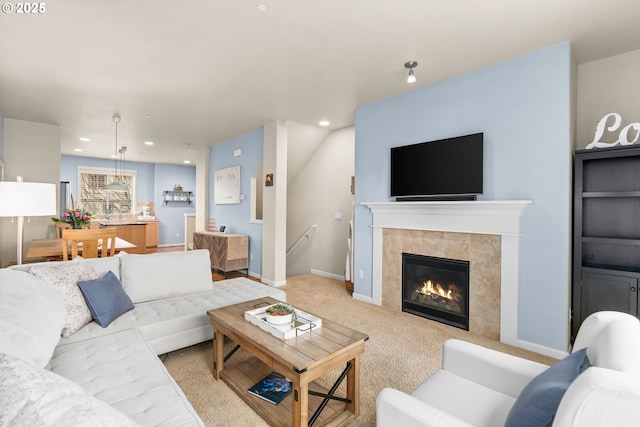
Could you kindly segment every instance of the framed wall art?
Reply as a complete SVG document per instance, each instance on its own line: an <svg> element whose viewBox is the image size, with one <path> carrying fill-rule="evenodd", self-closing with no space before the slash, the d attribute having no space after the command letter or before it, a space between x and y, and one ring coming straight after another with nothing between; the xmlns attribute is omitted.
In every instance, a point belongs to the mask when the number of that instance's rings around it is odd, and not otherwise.
<svg viewBox="0 0 640 427"><path fill-rule="evenodd" d="M214 200L215 204L240 204L240 166L234 166L228 168L216 170L214 173L214 191L215 195Z"/></svg>

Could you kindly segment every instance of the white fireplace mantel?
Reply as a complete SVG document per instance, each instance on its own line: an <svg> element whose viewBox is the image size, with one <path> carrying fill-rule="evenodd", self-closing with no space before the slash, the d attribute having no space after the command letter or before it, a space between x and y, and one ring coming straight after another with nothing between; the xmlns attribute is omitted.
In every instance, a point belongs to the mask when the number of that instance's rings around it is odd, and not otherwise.
<svg viewBox="0 0 640 427"><path fill-rule="evenodd" d="M518 280L520 217L525 206L532 203L529 199L517 201L445 201L423 202L367 202L361 203L369 208L373 215L372 227L373 231L372 299L374 304L382 306L382 278L383 236L382 229L387 228L501 235L501 295L500 338L502 342L512 345L517 345L518 305Z"/></svg>

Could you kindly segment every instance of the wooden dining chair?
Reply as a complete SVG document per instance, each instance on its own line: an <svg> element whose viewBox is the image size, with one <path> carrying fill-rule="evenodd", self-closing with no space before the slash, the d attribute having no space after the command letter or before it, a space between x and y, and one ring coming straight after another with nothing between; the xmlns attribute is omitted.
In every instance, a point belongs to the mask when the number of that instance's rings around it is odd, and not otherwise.
<svg viewBox="0 0 640 427"><path fill-rule="evenodd" d="M116 228L91 229L62 229L63 260L73 259L79 255L85 258L94 258L114 256L115 252Z"/></svg>
<svg viewBox="0 0 640 427"><path fill-rule="evenodd" d="M62 236L62 230L65 229L70 229L72 228L71 224L64 222L56 222L55 225L55 234L56 238L61 238Z"/></svg>

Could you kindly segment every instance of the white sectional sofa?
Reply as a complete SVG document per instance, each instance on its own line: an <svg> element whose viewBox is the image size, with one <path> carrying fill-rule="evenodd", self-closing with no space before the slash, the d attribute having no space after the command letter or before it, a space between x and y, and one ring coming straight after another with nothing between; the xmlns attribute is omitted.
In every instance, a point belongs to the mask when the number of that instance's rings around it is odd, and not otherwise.
<svg viewBox="0 0 640 427"><path fill-rule="evenodd" d="M206 310L266 296L286 301L284 291L242 278L212 283L208 250L144 255L125 255L107 258L31 264L0 269L0 426L113 426L203 426L201 421L157 355L212 339L212 332ZM121 282L120 292L124 291L134 308L119 315L105 328L94 321L78 326L77 309L77 290L68 283L74 280L101 287L110 270ZM98 303L109 300L100 295ZM71 334L69 324L78 329ZM61 331L69 337L60 337Z"/></svg>

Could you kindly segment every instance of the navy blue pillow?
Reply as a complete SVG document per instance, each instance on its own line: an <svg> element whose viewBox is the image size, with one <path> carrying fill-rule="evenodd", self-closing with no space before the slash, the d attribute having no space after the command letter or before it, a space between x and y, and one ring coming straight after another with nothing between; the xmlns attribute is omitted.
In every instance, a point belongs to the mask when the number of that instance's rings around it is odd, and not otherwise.
<svg viewBox="0 0 640 427"><path fill-rule="evenodd" d="M81 281L77 283L81 290L93 318L103 327L107 327L111 322L124 313L134 308L132 301L125 292L119 280L113 272L109 271L103 278L89 281Z"/></svg>
<svg viewBox="0 0 640 427"><path fill-rule="evenodd" d="M542 427L551 425L561 400L566 390L579 374L591 366L584 348L566 357L538 375L524 388L507 416L505 427Z"/></svg>

